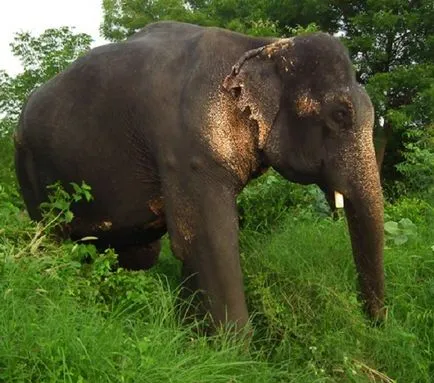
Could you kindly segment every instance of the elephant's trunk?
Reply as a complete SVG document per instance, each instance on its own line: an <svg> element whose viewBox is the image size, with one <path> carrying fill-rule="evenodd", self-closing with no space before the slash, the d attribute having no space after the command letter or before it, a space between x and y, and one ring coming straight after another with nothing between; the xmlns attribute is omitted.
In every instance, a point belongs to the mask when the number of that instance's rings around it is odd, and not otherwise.
<svg viewBox="0 0 434 383"><path fill-rule="evenodd" d="M384 280L383 257L384 238L383 209L383 198L379 176L376 164L373 148L370 150L366 150L359 154L353 152L347 164L352 164L353 171L347 173L347 186L345 196L345 208L351 239L354 258L359 278L361 297L365 304L365 308L369 316L376 320L384 318Z"/></svg>

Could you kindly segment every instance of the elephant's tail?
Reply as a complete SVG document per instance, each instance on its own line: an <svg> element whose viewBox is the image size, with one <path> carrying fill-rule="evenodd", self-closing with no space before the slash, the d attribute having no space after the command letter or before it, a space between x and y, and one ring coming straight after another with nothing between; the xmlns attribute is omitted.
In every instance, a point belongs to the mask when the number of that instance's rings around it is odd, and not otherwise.
<svg viewBox="0 0 434 383"><path fill-rule="evenodd" d="M15 166L16 174L20 188L20 190L30 216L34 220L40 220L42 217L39 207L40 203L44 201L41 195L38 183L34 157L32 153L19 138L20 133L16 132L14 136L15 150Z"/></svg>

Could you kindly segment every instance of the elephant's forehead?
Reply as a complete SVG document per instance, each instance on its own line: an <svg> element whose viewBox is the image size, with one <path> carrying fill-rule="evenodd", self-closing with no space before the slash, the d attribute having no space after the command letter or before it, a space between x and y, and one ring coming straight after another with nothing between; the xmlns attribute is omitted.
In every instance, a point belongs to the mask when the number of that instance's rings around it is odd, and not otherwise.
<svg viewBox="0 0 434 383"><path fill-rule="evenodd" d="M305 91L298 95L295 101L296 111L299 116L305 116L315 114L319 114L321 107L320 101L315 98L309 91Z"/></svg>
<svg viewBox="0 0 434 383"><path fill-rule="evenodd" d="M322 95L316 95L309 89L305 89L299 92L295 99L296 112L300 116L306 116L320 113L323 106L330 103L340 103L346 105L349 110L353 113L355 119L354 122L360 128L372 129L372 124L374 116L373 109L365 92L361 86L357 85L355 89L351 87L346 87L332 90Z"/></svg>

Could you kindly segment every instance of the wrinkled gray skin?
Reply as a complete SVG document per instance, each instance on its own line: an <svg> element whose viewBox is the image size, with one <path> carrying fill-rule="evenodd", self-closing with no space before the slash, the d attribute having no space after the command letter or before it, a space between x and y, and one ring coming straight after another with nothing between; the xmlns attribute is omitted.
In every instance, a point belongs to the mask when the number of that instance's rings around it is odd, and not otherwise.
<svg viewBox="0 0 434 383"><path fill-rule="evenodd" d="M19 127L15 135L17 175L30 216L40 220L39 204L47 199L46 186L60 180L64 183L84 181L90 185L95 200L89 204L77 204L74 208L76 218L67 229L73 240L90 235L100 238L96 243L101 248L112 246L119 252L121 265L135 269L150 267L158 257L160 237L168 230L173 252L183 263L184 277L189 288L203 291L203 304L218 324L229 322L244 325L248 320L239 258L236 196L251 178L270 166L274 168L290 181L318 184L331 199L335 189L344 195L354 257L359 275L361 296L371 318L381 318L383 314L383 201L372 141L373 109L366 92L357 84L347 52L336 38L320 33L282 40L254 38L224 30L171 22L150 25L124 42L95 48L32 94L23 110Z"/></svg>

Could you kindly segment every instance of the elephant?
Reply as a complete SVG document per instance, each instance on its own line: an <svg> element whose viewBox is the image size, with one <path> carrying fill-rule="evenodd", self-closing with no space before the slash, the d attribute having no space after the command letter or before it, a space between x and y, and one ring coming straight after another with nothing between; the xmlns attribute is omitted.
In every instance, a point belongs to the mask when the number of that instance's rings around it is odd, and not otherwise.
<svg viewBox="0 0 434 383"><path fill-rule="evenodd" d="M121 267L136 269L151 267L158 258L161 237L168 233L173 254L182 262L182 274L187 291L200 292L200 303L216 325L232 325L242 328L249 322L239 252L239 222L236 197L251 179L272 167L290 182L318 185L332 202L334 194L343 197L359 284L359 294L368 317L376 321L384 318L383 223L383 198L373 144L373 106L364 88L357 82L349 54L339 39L323 32L308 33L289 38L253 37L215 27L205 27L179 22L166 21L150 24L124 41L95 47L31 94L23 108L15 135L15 163L20 190L32 220L41 220L40 204L48 199L47 186L59 180L65 185L83 180L92 187L93 201L73 205L74 218L67 230L71 240L94 235L97 248L115 248Z"/></svg>

